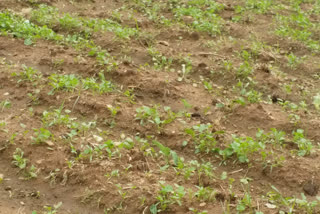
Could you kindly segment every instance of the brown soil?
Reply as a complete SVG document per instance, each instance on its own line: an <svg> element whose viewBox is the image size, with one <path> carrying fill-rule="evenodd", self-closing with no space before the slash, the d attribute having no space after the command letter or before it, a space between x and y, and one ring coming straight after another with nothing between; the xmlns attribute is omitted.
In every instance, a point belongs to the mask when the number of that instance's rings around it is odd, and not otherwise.
<svg viewBox="0 0 320 214"><path fill-rule="evenodd" d="M261 196L272 190L271 186L276 186L284 196L299 196L304 191L309 200L315 200L320 183L320 159L317 148L320 135L320 121L319 112L312 105L312 98L320 89L318 80L313 77L319 70L319 54L311 55L310 51L300 43L278 38L272 33L274 16L270 14L256 15L253 22L247 21L234 23L229 20L236 15L233 9L234 1L221 0L227 7L219 14L227 22L221 36L212 37L204 33L194 32L175 26L169 28L161 27L149 20L141 13L137 12L140 30L152 35L154 47L165 56L175 59L172 66L176 70L181 69L181 63L177 59L188 56L192 59L193 71L184 81L177 81L180 75L176 72L158 70L144 65L154 63L146 48L148 42L137 39L123 42L115 39L113 33L93 34L93 40L104 49L108 49L111 55L119 59L124 55L131 57L132 62L121 62L116 70L104 75L123 90L130 89L134 92L136 102L130 103L127 97L121 93L100 94L87 91L82 92L80 97L74 92L57 91L54 95L48 96L50 89L46 81L38 94L38 103L34 104L27 93L36 94L36 87L29 83L17 83L17 78L10 73L22 71L21 66L25 65L36 68L47 79L52 73L67 74L75 74L84 77L98 77L99 69L94 58L68 47L44 40L38 40L35 45L25 46L23 40L0 35L0 101L10 100L11 108L0 109L0 119L6 122L6 132L0 130L0 173L4 178L0 185L0 214L42 212L44 206L50 206L62 202L59 213L85 214L104 213L126 213L130 214L149 213L150 206L156 202L155 197L159 189L158 181L162 180L170 184L178 184L196 191L196 184L214 188L218 193L214 202L201 203L196 200L185 200L183 206L173 205L165 213L193 213L187 208L192 207L212 213L224 213L223 206L228 200L231 204L231 213L235 213L236 199L230 198L228 180L221 180L220 175L225 172L235 180L233 189L239 199L244 193L244 188L239 179L246 177L252 178L249 188L250 195L256 200L254 207L266 213L277 213L277 209L268 209ZM122 135L134 138L138 132L141 137L153 136L160 142L175 151L187 161L194 160L211 162L214 167L215 178L204 177L201 184L196 177L185 181L182 176L178 176L172 167L165 171L160 171L158 166L164 166L165 162L161 155L146 156L137 148L121 151L121 157L76 161L76 154L72 153L67 134L71 130L64 126L55 126L49 130L54 134L53 145L31 145L32 130L42 127L42 112L59 108L63 104L66 109L72 110L70 116L82 122L97 121L97 127L75 140L74 145L78 152L89 146L97 144L92 136L102 130L105 134L104 138L118 142ZM241 164L233 158L223 163L218 155L195 154L193 145L182 146L182 142L190 138L184 134L184 129L200 123L212 123L215 130L224 130L225 134L221 142L230 142L232 134L255 137L258 128L268 131L272 128L284 131L290 136L293 131L299 128L304 129L308 138L312 140L316 151L308 156L302 158L291 152L298 148L288 142L287 146L276 153L285 157L284 164L271 170L263 168L260 155L253 155L251 164ZM238 81L234 74L224 70L223 64L224 60L231 60L236 68L242 61L237 55L243 49L252 51L248 40L248 34L265 43L271 48L280 48L280 53L266 48L255 57L255 89L263 94L263 102L242 106L231 102L240 95L233 88ZM171 107L174 112L185 110L182 99L186 99L192 108L187 110L194 115L184 123L177 120L168 125L159 133L153 123L142 127L135 118L137 107L158 105ZM57 0L41 2L57 7L60 11L77 14L83 17L110 18L112 11L129 3L125 1L111 0L78 1ZM29 162L28 167L34 165L38 170L38 178L26 180L22 171L12 164L12 157L16 148L21 148ZM10 0L1 0L0 10L9 9L20 13L23 9L37 6L26 1ZM305 55L311 56L294 70L288 67L286 57L283 53L292 52L301 57ZM292 113L279 104L278 99L298 103L303 100L311 107L307 110L298 110ZM115 126L110 128L111 114L107 109L107 105L118 106L120 110L115 119ZM214 91L209 93L201 83L201 77L213 83ZM121 171L120 177L107 178L105 175L115 170ZM124 17L122 25L135 27L135 23ZM283 89L283 85L293 83L292 91L288 93ZM290 115L294 113L300 117L299 123L295 124ZM283 72L279 75L269 69L271 65ZM216 42L215 48L208 46L208 41ZM75 162L71 169L66 162L71 160ZM12 143L9 139L14 133L18 133ZM121 191L127 193L124 201L120 195ZM218 103L225 103L225 108L217 108ZM304 95L301 86L310 93ZM62 59L63 63L58 65L54 63ZM115 184L120 184L123 189L119 190ZM229 36L237 42L228 41ZM54 179L49 175L55 172ZM78 55L80 60L76 61Z"/></svg>

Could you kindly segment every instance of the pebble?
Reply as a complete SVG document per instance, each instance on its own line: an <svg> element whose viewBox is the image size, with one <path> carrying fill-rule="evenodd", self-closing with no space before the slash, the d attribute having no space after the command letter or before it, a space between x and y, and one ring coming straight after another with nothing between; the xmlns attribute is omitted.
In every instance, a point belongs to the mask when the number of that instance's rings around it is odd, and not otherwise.
<svg viewBox="0 0 320 214"><path fill-rule="evenodd" d="M48 146L52 146L50 147L54 146L54 143L51 141L47 141L45 142Z"/></svg>

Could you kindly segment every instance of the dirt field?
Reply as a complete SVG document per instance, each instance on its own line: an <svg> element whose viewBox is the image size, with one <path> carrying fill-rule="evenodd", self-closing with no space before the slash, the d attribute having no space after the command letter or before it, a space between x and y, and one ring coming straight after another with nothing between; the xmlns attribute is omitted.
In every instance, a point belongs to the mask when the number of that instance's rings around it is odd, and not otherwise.
<svg viewBox="0 0 320 214"><path fill-rule="evenodd" d="M320 0L239 0L52 0L0 0L0 214L40 214L90 214L101 213L154 214L158 213L179 214L253 213L257 214L320 213L320 197L317 197L320 183L320 159L319 155L320 127Z"/></svg>

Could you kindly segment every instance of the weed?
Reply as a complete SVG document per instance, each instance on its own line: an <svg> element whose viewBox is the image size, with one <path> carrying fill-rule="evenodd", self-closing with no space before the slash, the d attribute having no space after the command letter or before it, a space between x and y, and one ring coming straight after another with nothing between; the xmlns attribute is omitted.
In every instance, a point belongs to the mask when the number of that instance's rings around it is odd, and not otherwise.
<svg viewBox="0 0 320 214"><path fill-rule="evenodd" d="M38 71L35 69L31 67L27 67L26 65L22 65L23 71L17 74L18 73L12 73L12 76L18 76L19 78L18 83L25 82L25 81L30 82L34 82L40 80L42 78L42 74Z"/></svg>
<svg viewBox="0 0 320 214"><path fill-rule="evenodd" d="M297 131L293 131L293 142L297 144L299 149L298 154L300 156L304 156L308 155L312 152L313 148L312 142L309 140L305 138L304 134L304 130L300 129L295 130Z"/></svg>
<svg viewBox="0 0 320 214"><path fill-rule="evenodd" d="M21 170L26 168L27 164L27 160L28 159L24 158L23 159L24 153L20 148L16 148L16 149L13 155L13 161L12 163L16 166L20 168Z"/></svg>
<svg viewBox="0 0 320 214"><path fill-rule="evenodd" d="M234 135L233 136L233 142L226 149L222 150L219 152L224 158L225 159L235 154L240 162L243 163L248 163L249 161L249 155L255 152L265 148L265 144L264 143L255 141L253 138L249 137L238 137Z"/></svg>
<svg viewBox="0 0 320 214"><path fill-rule="evenodd" d="M44 128L40 128L38 129L34 129L34 133L35 137L32 137L32 143L35 144L39 144L44 143L49 140L49 139L53 137L52 133L48 130Z"/></svg>
<svg viewBox="0 0 320 214"><path fill-rule="evenodd" d="M11 107L11 102L8 100L3 100L5 101L1 101L0 104L1 112L5 111L3 110L6 109L7 109Z"/></svg>
<svg viewBox="0 0 320 214"><path fill-rule="evenodd" d="M300 199L293 197L286 197L282 196L281 192L275 187L271 186L272 190L267 193L267 198L271 204L271 205L275 205L279 207L279 213L295 213L295 212L311 214L315 212L315 208L320 205L319 204L319 199L317 196L317 200L313 201L308 201L306 197L302 192L301 195L301 199Z"/></svg>
<svg viewBox="0 0 320 214"><path fill-rule="evenodd" d="M60 202L52 206L44 206L45 212L45 214L54 214L58 213L58 209L62 206L62 202Z"/></svg>
<svg viewBox="0 0 320 214"><path fill-rule="evenodd" d="M43 124L47 127L49 127L55 125L66 125L71 124L71 122L73 119L67 114L63 114L63 104L62 104L59 109L54 109L53 111L47 112L49 111L44 111L42 115L43 115L42 120ZM66 113L70 113L70 111L69 110L65 110Z"/></svg>
<svg viewBox="0 0 320 214"><path fill-rule="evenodd" d="M317 95L313 97L313 104L317 110L320 110L320 93L317 94Z"/></svg>
<svg viewBox="0 0 320 214"><path fill-rule="evenodd" d="M154 61L154 67L157 69L162 69L166 70L170 69L171 63L172 65L173 60L172 58L168 58L160 53L159 51L153 48L148 48L148 53L152 58L153 63Z"/></svg>
<svg viewBox="0 0 320 214"><path fill-rule="evenodd" d="M198 191L194 193L194 198L195 196L197 200L204 202L210 202L215 201L215 196L216 192L210 187L204 187L196 186L198 190Z"/></svg>
<svg viewBox="0 0 320 214"><path fill-rule="evenodd" d="M59 90L74 91L79 84L79 78L77 77L73 74L68 75L64 75L52 74L49 78L50 82L49 85L51 85L53 89L49 92L50 95L54 94L55 91Z"/></svg>
<svg viewBox="0 0 320 214"><path fill-rule="evenodd" d="M161 188L156 197L156 198L158 202L150 207L150 212L153 214L155 214L159 212L167 210L168 206L175 204L182 205L182 200L186 193L183 186L180 186L176 184L175 185L176 188L170 185L165 185L165 183L164 182L160 182L160 186Z"/></svg>
<svg viewBox="0 0 320 214"><path fill-rule="evenodd" d="M200 124L188 129L186 129L185 132L192 137L192 140L195 145L196 151L196 153L203 152L207 153L216 152L217 150L217 142L218 144L217 137L220 135L224 133L225 132L220 131L212 132L213 128L211 124Z"/></svg>
<svg viewBox="0 0 320 214"><path fill-rule="evenodd" d="M145 122L151 123L156 125L158 129L158 131L162 129L164 125L168 124L174 121L174 119L178 116L173 112L172 112L170 107L165 107L162 109L168 114L164 116L163 120L162 121L161 116L159 110L159 106L157 105L152 106L154 107L143 106L136 109L137 114L136 115L136 120L140 120L140 124L143 125L144 125Z"/></svg>
<svg viewBox="0 0 320 214"><path fill-rule="evenodd" d="M236 75L239 77L246 78L253 73L253 69L249 63L248 61L244 61L242 64L241 63L239 67L236 71Z"/></svg>
<svg viewBox="0 0 320 214"><path fill-rule="evenodd" d="M302 63L303 59L304 58L300 58L296 56L292 53L291 53L287 56L288 60L288 66L293 69L296 69L298 65Z"/></svg>

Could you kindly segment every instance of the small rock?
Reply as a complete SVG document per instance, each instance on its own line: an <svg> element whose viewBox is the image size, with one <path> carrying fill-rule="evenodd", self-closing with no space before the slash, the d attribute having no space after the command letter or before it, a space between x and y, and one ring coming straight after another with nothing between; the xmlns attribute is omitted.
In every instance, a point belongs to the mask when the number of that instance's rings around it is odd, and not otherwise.
<svg viewBox="0 0 320 214"><path fill-rule="evenodd" d="M206 203L204 202L202 203L200 203L199 206L202 207L206 206Z"/></svg>
<svg viewBox="0 0 320 214"><path fill-rule="evenodd" d="M93 137L98 143L103 141L103 138L97 135L93 135Z"/></svg>
<svg viewBox="0 0 320 214"><path fill-rule="evenodd" d="M169 43L165 41L159 41L158 43L165 46L169 46Z"/></svg>
<svg viewBox="0 0 320 214"><path fill-rule="evenodd" d="M7 96L9 95L9 92L7 92L2 95Z"/></svg>
<svg viewBox="0 0 320 214"><path fill-rule="evenodd" d="M45 142L46 144L47 145L51 147L54 146L54 143L51 141L47 141Z"/></svg>
<svg viewBox="0 0 320 214"><path fill-rule="evenodd" d="M303 189L306 193L307 194L311 196L313 196L317 195L319 188L319 186L313 182L312 181L308 181L303 187Z"/></svg>
<svg viewBox="0 0 320 214"><path fill-rule="evenodd" d="M43 159L39 160L38 161L37 159L36 164L40 165L43 161Z"/></svg>
<svg viewBox="0 0 320 214"><path fill-rule="evenodd" d="M22 200L20 203L23 207L25 204Z"/></svg>
<svg viewBox="0 0 320 214"><path fill-rule="evenodd" d="M273 204L267 203L265 204L267 208L272 209L278 208L277 207L277 206Z"/></svg>

